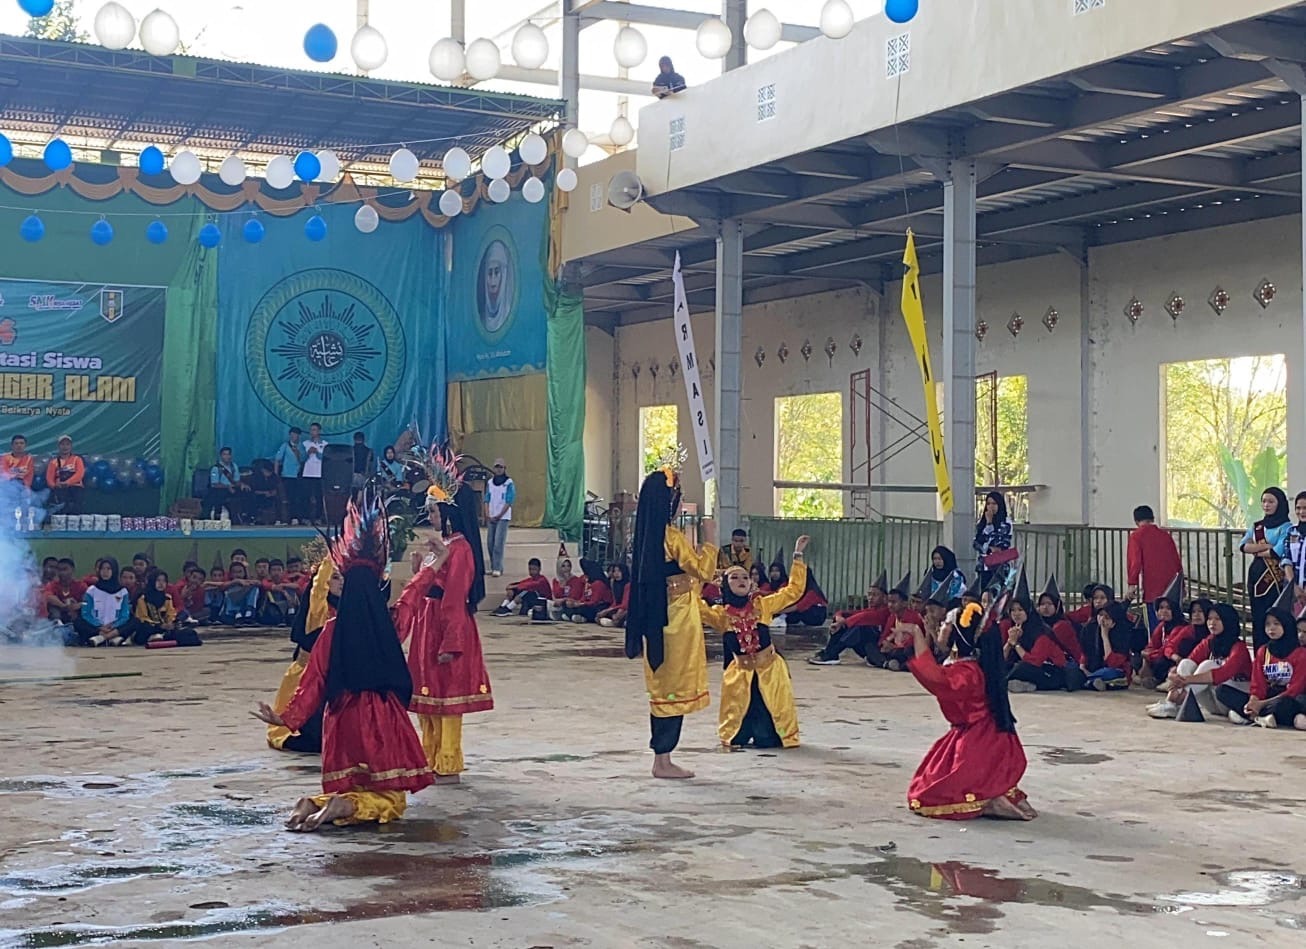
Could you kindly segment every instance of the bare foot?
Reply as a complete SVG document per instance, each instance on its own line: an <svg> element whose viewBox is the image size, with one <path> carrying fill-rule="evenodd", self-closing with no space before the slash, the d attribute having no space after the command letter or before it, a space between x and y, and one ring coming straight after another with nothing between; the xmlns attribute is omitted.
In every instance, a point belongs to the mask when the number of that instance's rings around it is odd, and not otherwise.
<svg viewBox="0 0 1306 949"><path fill-rule="evenodd" d="M996 819L1025 821L1032 819L1007 797L1003 795L994 798L987 803L981 812L983 816Z"/></svg>
<svg viewBox="0 0 1306 949"><path fill-rule="evenodd" d="M444 775L436 774L434 779L433 784L437 786L444 785L456 785L460 783L461 778L459 773Z"/></svg>
<svg viewBox="0 0 1306 949"><path fill-rule="evenodd" d="M671 763L669 754L663 755L658 753L655 757L652 774L655 778L676 780L693 778L695 773Z"/></svg>
<svg viewBox="0 0 1306 949"><path fill-rule="evenodd" d="M355 811L355 804L350 800L342 796L332 796L324 807L309 816L301 823L300 830L307 832L316 831L322 824L351 818Z"/></svg>
<svg viewBox="0 0 1306 949"><path fill-rule="evenodd" d="M311 797L303 797L299 799L286 822L287 829L294 831L301 830L304 821L318 808Z"/></svg>
<svg viewBox="0 0 1306 949"><path fill-rule="evenodd" d="M1038 818L1038 813L1028 802L1028 800L1021 800L1016 806L1025 816L1025 820L1032 820Z"/></svg>

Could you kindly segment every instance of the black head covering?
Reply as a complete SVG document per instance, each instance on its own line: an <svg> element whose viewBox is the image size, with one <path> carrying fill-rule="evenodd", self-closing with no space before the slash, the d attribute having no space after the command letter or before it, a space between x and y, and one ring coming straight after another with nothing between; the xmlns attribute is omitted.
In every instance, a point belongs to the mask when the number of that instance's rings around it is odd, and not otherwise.
<svg viewBox="0 0 1306 949"><path fill-rule="evenodd" d="M586 578L590 583L599 582L607 582L607 576L600 563L596 561L581 557L580 564L582 571Z"/></svg>
<svg viewBox="0 0 1306 949"><path fill-rule="evenodd" d="M1276 486L1267 487L1261 495L1269 494L1275 497L1278 506L1274 514L1267 516L1260 521L1256 522L1256 526L1261 526L1267 529L1276 528L1288 522L1290 509L1289 503L1285 493L1282 489Z"/></svg>
<svg viewBox="0 0 1306 949"><path fill-rule="evenodd" d="M1027 574L1024 566L1022 564L1018 577L1013 594L1013 598L1022 601L1028 605L1031 601L1031 594Z"/></svg>
<svg viewBox="0 0 1306 949"><path fill-rule="evenodd" d="M1285 632L1278 640L1266 637L1266 650L1277 659L1285 659L1300 646L1296 631L1296 621L1290 610L1283 609L1276 606L1270 608L1267 612L1267 616L1272 616L1278 620Z"/></svg>
<svg viewBox="0 0 1306 949"><path fill-rule="evenodd" d="M931 593L932 582L930 573L928 571L920 585L913 594L914 597L923 601L927 600Z"/></svg>
<svg viewBox="0 0 1306 949"><path fill-rule="evenodd" d="M670 485L664 472L659 470L648 474L641 487L636 512L636 520L632 554L631 591L626 627L626 656L634 660L643 653L651 669L658 670L664 659L664 630L668 621L666 578L683 572L677 563L668 562L666 555L666 530L670 523L680 495L678 480Z"/></svg>
<svg viewBox="0 0 1306 949"><path fill-rule="evenodd" d="M103 557L97 565L96 572L97 579L94 586L108 594L115 594L123 588L119 578L119 568L118 561L112 557ZM112 576L107 580L99 577L100 571L104 564L112 566Z"/></svg>
<svg viewBox="0 0 1306 949"><path fill-rule="evenodd" d="M1188 606L1188 614L1190 621L1195 611L1200 608L1204 619L1213 611L1215 603L1208 598L1200 597L1193 600ZM1193 645L1209 636L1209 629L1205 622L1200 625L1191 625L1197 635Z"/></svg>
<svg viewBox="0 0 1306 949"><path fill-rule="evenodd" d="M370 691L383 695L392 693L405 708L411 699L412 684L406 660L376 573L366 566L350 567L345 576L333 632L326 681L326 697L328 705L344 694L357 694Z"/></svg>
<svg viewBox="0 0 1306 949"><path fill-rule="evenodd" d="M957 568L956 556L951 549L945 546L938 546L931 552L931 566L929 574L936 583L941 583L948 579ZM933 568L933 554L938 554L943 561L943 566L939 568Z"/></svg>
<svg viewBox="0 0 1306 949"><path fill-rule="evenodd" d="M1059 604L1062 604L1062 597L1057 582L1055 574L1049 575L1049 577L1043 589L1040 594L1040 598L1047 595Z"/></svg>
<svg viewBox="0 0 1306 949"><path fill-rule="evenodd" d="M767 573L767 582L777 591L786 585L789 580L789 572L787 568L784 556L784 548L781 546L769 567ZM774 581L770 579L770 568L778 568L781 575L778 580Z"/></svg>
<svg viewBox="0 0 1306 949"><path fill-rule="evenodd" d="M997 510L995 514L993 523L995 526L1009 519L1005 498L1000 492L992 491L985 496L985 508L987 505L987 501L991 499L997 503ZM980 538L987 521L982 511L976 525L976 539Z"/></svg>
<svg viewBox="0 0 1306 949"><path fill-rule="evenodd" d="M162 591L156 590L156 581L161 574L166 580L167 576L165 572L156 567L148 570L144 579L144 589L142 594L147 603L157 608L162 607L170 595L167 590Z"/></svg>
<svg viewBox="0 0 1306 949"><path fill-rule="evenodd" d="M1153 604L1154 608L1159 608L1163 601L1168 604L1173 614L1173 620L1167 627L1171 628L1183 622L1183 607L1182 594L1183 578L1181 573L1177 573L1167 588Z"/></svg>
<svg viewBox="0 0 1306 949"><path fill-rule="evenodd" d="M1220 602L1213 605L1213 612L1220 617L1224 631L1217 636L1209 636L1210 642L1210 653L1212 657L1222 659L1227 658L1237 642L1241 640L1241 621L1237 610L1229 603Z"/></svg>
<svg viewBox="0 0 1306 949"><path fill-rule="evenodd" d="M1022 625L1021 647L1028 650L1033 648L1038 638L1046 632L1050 634L1050 628L1046 626L1041 616L1037 613L1028 597L1013 596L1008 606L1008 618L1010 619L1010 606L1019 604L1026 613L1026 619Z"/></svg>
<svg viewBox="0 0 1306 949"><path fill-rule="evenodd" d="M993 629L983 631L986 620L985 612L977 608L966 607L962 610L952 634L953 645L961 657L978 655L978 663L984 674L986 698L998 731L1014 733L1016 722L1011 710L1006 679L1005 663L1001 638Z"/></svg>
<svg viewBox="0 0 1306 949"><path fill-rule="evenodd" d="M1112 618L1113 626L1108 635L1112 651L1124 655L1129 655L1131 651L1131 639L1130 632L1134 626L1129 616L1128 611L1124 604L1113 600L1104 611Z"/></svg>
<svg viewBox="0 0 1306 949"><path fill-rule="evenodd" d="M882 593L887 594L889 590L888 584L887 571L883 569L880 574L871 585L871 588L880 590Z"/></svg>
<svg viewBox="0 0 1306 949"><path fill-rule="evenodd" d="M475 493L467 484L461 484L451 502L439 502L442 531L461 534L470 545L474 563L473 582L468 594L467 607L469 614L474 614L485 595L485 561L480 532L476 519L477 502Z"/></svg>
<svg viewBox="0 0 1306 949"><path fill-rule="evenodd" d="M629 582L629 570L624 563L619 562L612 565L612 569L620 569L621 579L610 581L615 604L620 604L625 590Z"/></svg>
<svg viewBox="0 0 1306 949"><path fill-rule="evenodd" d="M1108 601L1108 606L1116 602L1114 590L1111 586L1104 584L1095 584L1092 588L1088 599L1091 606L1092 595L1099 590L1104 592Z"/></svg>

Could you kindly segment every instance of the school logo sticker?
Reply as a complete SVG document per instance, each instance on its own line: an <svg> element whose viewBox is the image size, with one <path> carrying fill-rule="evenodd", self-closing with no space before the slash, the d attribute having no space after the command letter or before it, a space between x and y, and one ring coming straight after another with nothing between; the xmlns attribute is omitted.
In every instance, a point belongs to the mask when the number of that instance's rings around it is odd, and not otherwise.
<svg viewBox="0 0 1306 949"><path fill-rule="evenodd" d="M284 420L318 419L327 431L344 431L361 428L374 419L393 401L406 367L406 348L402 326L393 305L375 286L352 273L331 269L316 269L298 272L272 286L252 311L246 341L246 365L249 378L259 398L272 414Z"/></svg>
<svg viewBox="0 0 1306 949"><path fill-rule="evenodd" d="M105 288L100 291L100 314L105 321L111 324L119 320L123 316L124 293L123 289L113 289Z"/></svg>

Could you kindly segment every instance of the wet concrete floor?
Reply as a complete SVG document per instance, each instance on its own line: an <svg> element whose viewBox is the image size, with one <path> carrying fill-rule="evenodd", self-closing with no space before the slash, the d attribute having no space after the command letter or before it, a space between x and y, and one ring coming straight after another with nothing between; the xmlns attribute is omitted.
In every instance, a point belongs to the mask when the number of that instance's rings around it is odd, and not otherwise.
<svg viewBox="0 0 1306 949"><path fill-rule="evenodd" d="M1020 695L1013 699L1031 766L1023 785L1044 816L1030 824L928 821L907 812L905 786L922 753L944 729L936 705L909 677L852 664L819 669L802 663L812 644L788 639L804 745L786 753L719 751L713 710L687 719L680 759L700 775L690 783L652 782L640 665L622 659L618 635L592 627L532 627L481 619L498 709L465 722L468 773L460 787L430 789L415 797L403 822L299 836L279 829L294 798L319 788L315 760L268 750L248 708L273 694L290 652L280 635L213 639L200 650L72 652L0 649L0 678L142 672L141 677L0 685L0 946L142 945L406 945L534 947L796 947L1090 946L1116 939L1131 945L1300 946L1306 928L1305 734L1150 721L1141 714L1148 694Z"/></svg>

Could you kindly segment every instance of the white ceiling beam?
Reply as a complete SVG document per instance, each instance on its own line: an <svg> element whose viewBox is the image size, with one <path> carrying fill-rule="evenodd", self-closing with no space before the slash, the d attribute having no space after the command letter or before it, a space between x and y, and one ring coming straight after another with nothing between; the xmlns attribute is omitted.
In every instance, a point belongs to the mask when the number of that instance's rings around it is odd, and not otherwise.
<svg viewBox="0 0 1306 949"><path fill-rule="evenodd" d="M580 79L580 88L584 90L606 92L629 96L638 96L652 99L651 83L647 82L613 77L581 74ZM550 86L556 89L559 83L559 71L550 69L526 69L504 63L500 68L495 78L500 80Z"/></svg>

